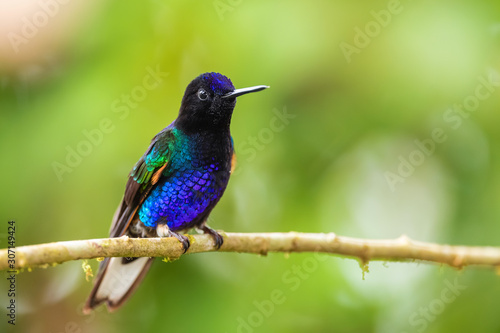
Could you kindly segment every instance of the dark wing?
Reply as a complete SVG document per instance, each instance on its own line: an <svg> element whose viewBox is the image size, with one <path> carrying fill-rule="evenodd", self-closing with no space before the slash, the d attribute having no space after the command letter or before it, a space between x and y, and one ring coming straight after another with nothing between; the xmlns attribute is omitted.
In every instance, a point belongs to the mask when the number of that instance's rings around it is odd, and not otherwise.
<svg viewBox="0 0 500 333"><path fill-rule="evenodd" d="M154 137L146 153L141 157L132 170L129 176L124 196L114 216L110 231L110 237L119 237L124 234L140 206L153 187L157 183L168 164L172 153L175 137L169 126Z"/></svg>
<svg viewBox="0 0 500 333"><path fill-rule="evenodd" d="M110 232L110 237L118 237L124 234L136 214L138 209L151 190L159 180L171 158L175 137L170 126L157 134L153 139L147 151L138 161L131 172L126 187L125 194L114 216ZM99 265L99 272L95 280L93 289L83 309L85 314L103 302L107 302L108 310L115 310L125 302L140 283L149 269L154 258L135 258L131 260L123 258L107 258Z"/></svg>

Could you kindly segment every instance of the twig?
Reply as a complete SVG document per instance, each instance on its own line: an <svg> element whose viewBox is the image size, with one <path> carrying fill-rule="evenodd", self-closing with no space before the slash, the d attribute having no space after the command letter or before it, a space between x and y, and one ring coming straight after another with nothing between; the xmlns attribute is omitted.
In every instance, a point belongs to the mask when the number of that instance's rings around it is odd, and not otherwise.
<svg viewBox="0 0 500 333"><path fill-rule="evenodd" d="M477 247L444 245L414 241L405 236L391 240L372 240L338 236L332 233L322 234L289 232L287 233L230 233L224 234L224 243L219 251L226 252L252 253L265 255L269 252L318 252L358 258L363 264L373 260L394 261L412 261L416 260L447 265L458 268L470 265L484 266L494 268L500 266L500 247ZM60 263L72 260L97 258L102 257L164 257L172 260L179 258L182 254L182 245L174 238L149 238L145 239L131 238L125 236L117 238L68 241L26 246L15 248L15 263L13 268L9 266L7 249L0 250L0 270L27 268ZM187 253L195 253L216 251L212 237L208 235L190 235L191 245Z"/></svg>

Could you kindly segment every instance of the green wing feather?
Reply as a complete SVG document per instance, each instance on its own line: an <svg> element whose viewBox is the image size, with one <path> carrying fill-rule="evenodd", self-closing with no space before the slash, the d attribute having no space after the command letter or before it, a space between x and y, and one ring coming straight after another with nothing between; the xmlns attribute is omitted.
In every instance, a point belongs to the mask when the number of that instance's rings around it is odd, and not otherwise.
<svg viewBox="0 0 500 333"><path fill-rule="evenodd" d="M115 215L110 232L110 237L118 237L124 234L135 215L137 210L156 183L164 172L171 157L174 143L175 137L171 129L167 128L162 131L155 136L145 154L141 157L132 170L127 183L124 197Z"/></svg>

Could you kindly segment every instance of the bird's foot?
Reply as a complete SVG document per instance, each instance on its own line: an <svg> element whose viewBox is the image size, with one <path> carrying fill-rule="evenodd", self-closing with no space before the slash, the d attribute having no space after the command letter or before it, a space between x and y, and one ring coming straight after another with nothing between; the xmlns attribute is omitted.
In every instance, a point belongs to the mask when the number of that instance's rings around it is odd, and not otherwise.
<svg viewBox="0 0 500 333"><path fill-rule="evenodd" d="M197 228L202 231L203 231L204 234L210 234L214 239L217 250L223 245L224 240L222 235L221 235L215 230L209 227L205 224L203 224Z"/></svg>
<svg viewBox="0 0 500 333"><path fill-rule="evenodd" d="M166 224L159 224L156 229L157 235L160 237L174 237L180 241L183 247L184 251L183 253L186 253L190 246L190 242L188 238L188 237L179 234L169 229L168 225Z"/></svg>
<svg viewBox="0 0 500 333"><path fill-rule="evenodd" d="M169 237L174 237L178 239L181 243L183 247L184 251L183 253L186 253L190 246L190 242L188 237L177 233L172 231L169 231Z"/></svg>

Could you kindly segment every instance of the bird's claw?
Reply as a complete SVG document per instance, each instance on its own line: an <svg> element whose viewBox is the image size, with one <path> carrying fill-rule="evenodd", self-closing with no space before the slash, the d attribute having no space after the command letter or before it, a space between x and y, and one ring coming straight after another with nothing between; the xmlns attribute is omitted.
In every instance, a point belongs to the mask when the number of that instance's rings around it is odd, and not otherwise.
<svg viewBox="0 0 500 333"><path fill-rule="evenodd" d="M161 224L157 226L156 231L157 235L160 237L174 237L180 241L183 247L184 253L188 250L190 246L190 242L188 237L179 234L175 232L170 230L167 224Z"/></svg>
<svg viewBox="0 0 500 333"><path fill-rule="evenodd" d="M190 246L190 242L188 237L177 233L172 231L170 231L169 234L170 237L174 237L178 239L181 244L182 244L184 252L182 253L186 253Z"/></svg>
<svg viewBox="0 0 500 333"><path fill-rule="evenodd" d="M218 251L220 248L223 244L224 240L222 235L220 234L215 230L211 228L206 225L203 225L198 228L206 234L210 234L214 239L215 245Z"/></svg>

